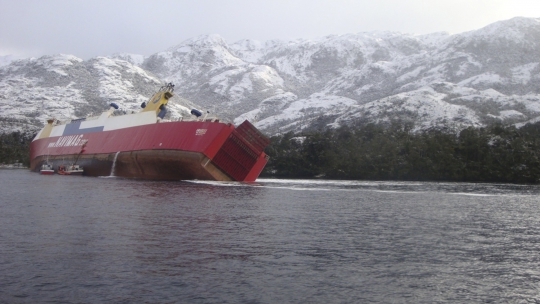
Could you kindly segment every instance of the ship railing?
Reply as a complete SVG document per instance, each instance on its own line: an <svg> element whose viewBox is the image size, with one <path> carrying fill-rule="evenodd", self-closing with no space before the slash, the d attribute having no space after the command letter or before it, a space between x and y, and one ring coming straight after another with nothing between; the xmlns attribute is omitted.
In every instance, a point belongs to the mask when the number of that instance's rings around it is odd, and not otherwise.
<svg viewBox="0 0 540 304"><path fill-rule="evenodd" d="M204 119L200 117L199 118L191 117L186 117L180 116L182 117L173 118L169 120L162 120L163 122L168 121L176 122L181 121L192 122L190 121L209 122L219 122L221 121L219 117L207 117Z"/></svg>

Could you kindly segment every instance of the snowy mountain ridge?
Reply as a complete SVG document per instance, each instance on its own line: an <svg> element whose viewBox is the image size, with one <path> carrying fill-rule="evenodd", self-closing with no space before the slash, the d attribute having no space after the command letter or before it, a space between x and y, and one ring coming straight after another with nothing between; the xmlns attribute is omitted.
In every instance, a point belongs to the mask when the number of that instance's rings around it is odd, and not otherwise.
<svg viewBox="0 0 540 304"><path fill-rule="evenodd" d="M413 124L415 130L441 128L456 131L469 126L479 127L493 121L522 125L528 121L540 121L540 19L519 17L491 24L481 29L453 35L444 32L420 35L391 32L375 32L329 36L314 40L270 41L262 42L246 39L229 45L219 34L196 37L147 57L133 54L116 54L109 57L98 57L85 61L70 55L59 55L15 61L0 67L0 123L8 121L10 126L38 126L51 115L81 116L104 109L109 102L116 102L126 111L133 111L166 81L176 83L175 96L170 104L170 116L175 117L187 115L190 107L206 110L236 124L248 118L265 133L272 134L316 128L321 129L353 124L402 122Z"/></svg>
<svg viewBox="0 0 540 304"><path fill-rule="evenodd" d="M117 103L121 108L120 112L136 111L140 108L140 104L148 100L157 88L162 85L162 80L131 64L127 61L102 57L98 57L85 61L72 55L65 55L62 54L14 61L0 69L0 129L4 132L19 130L27 130L34 131L41 128L47 119L52 117L62 120L66 120L100 113L108 108L109 103ZM189 109L180 103L174 103L169 108L172 116L189 115Z"/></svg>

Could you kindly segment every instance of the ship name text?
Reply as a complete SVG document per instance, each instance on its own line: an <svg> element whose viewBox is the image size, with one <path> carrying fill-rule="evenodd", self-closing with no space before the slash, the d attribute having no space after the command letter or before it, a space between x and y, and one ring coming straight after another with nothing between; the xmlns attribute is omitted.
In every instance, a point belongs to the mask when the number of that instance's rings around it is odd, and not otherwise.
<svg viewBox="0 0 540 304"><path fill-rule="evenodd" d="M49 143L48 148L55 147L62 147L75 146L79 146L85 143L87 141L83 140L83 136L82 134L80 135L62 136L55 142Z"/></svg>

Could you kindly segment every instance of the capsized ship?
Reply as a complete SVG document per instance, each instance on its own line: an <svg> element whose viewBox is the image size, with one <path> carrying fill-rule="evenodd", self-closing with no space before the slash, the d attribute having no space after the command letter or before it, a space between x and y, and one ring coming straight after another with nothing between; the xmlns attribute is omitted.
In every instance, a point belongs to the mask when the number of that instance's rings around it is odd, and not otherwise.
<svg viewBox="0 0 540 304"><path fill-rule="evenodd" d="M100 116L76 119L63 123L51 118L33 140L30 147L31 170L38 173L44 163L52 164L55 169L63 165L72 165L75 160L84 170L84 175L93 176L112 176L158 180L188 180L192 179L226 181L255 181L268 161L268 157L264 152L264 148L271 142L247 120L237 127L229 123L220 122L218 118L204 118L199 110L192 110L193 118L189 120L169 121L164 120L167 103L173 95L174 85L163 86L148 102L142 104L143 109L137 113L116 116L112 114L118 107L114 104Z"/></svg>

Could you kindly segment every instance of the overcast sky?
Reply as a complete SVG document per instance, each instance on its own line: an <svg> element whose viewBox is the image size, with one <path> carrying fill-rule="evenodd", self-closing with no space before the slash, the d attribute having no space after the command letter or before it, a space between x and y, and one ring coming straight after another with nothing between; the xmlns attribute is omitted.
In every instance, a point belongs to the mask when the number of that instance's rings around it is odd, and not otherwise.
<svg viewBox="0 0 540 304"><path fill-rule="evenodd" d="M218 34L230 43L243 39L265 40L274 39L290 40L299 38L313 39L332 34L342 34L372 31L392 31L421 34L443 31L453 34L481 28L491 23L519 16L540 18L540 0L188 0L133 0L129 1L107 0L0 0L0 56L12 54L27 57L61 53L74 55L84 59L121 52L149 55L166 49L190 38L206 34Z"/></svg>

